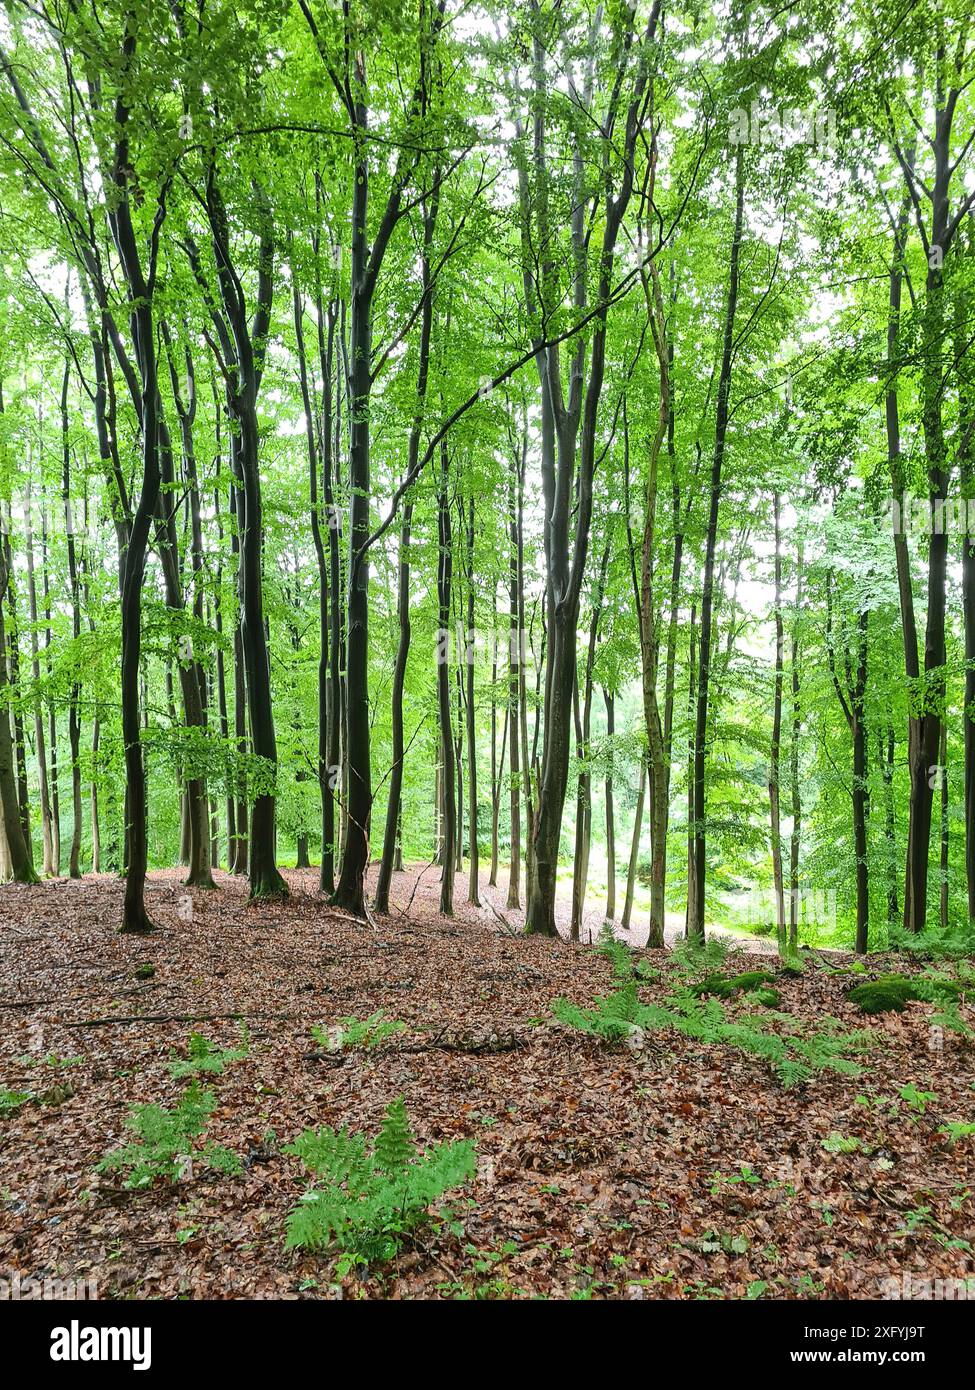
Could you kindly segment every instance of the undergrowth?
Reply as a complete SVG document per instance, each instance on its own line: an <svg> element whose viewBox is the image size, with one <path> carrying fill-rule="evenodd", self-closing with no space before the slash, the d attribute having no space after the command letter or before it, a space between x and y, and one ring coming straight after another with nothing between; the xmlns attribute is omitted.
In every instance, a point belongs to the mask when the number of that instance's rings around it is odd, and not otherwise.
<svg viewBox="0 0 975 1390"><path fill-rule="evenodd" d="M779 1001L778 993L767 986L776 977L765 970L725 978L712 972L696 982L687 979L661 1004L645 1004L639 997L639 981L631 968L627 979L622 958L614 954L614 978L620 983L611 993L596 998L591 1008L583 1008L561 997L551 1005L558 1021L612 1043L625 1042L638 1048L646 1031L672 1031L709 1045L726 1045L766 1061L785 1087L801 1083L824 1071L856 1076L862 1070L852 1056L869 1048L873 1036L865 1032L843 1033L834 1020L825 1020L836 1027L800 1036L801 1020L779 1012L763 1017L748 1013L730 1019L720 996L730 998L744 991L746 997L774 1009ZM684 950L680 955L678 974L684 977L705 966L724 961L727 951L722 944L716 952ZM781 1033L767 1028L770 1017L784 1027Z"/></svg>
<svg viewBox="0 0 975 1390"><path fill-rule="evenodd" d="M97 1167L98 1172L126 1171L125 1188L134 1189L150 1186L157 1177L173 1182L191 1176L195 1167L202 1167L226 1174L239 1173L241 1166L239 1158L229 1150L213 1143L197 1144L216 1105L213 1093L201 1090L199 1082L194 1080L187 1088L175 1107L169 1108L156 1104L138 1104L132 1107L125 1121L127 1127L137 1136L134 1141L105 1155Z"/></svg>
<svg viewBox="0 0 975 1390"><path fill-rule="evenodd" d="M476 1164L476 1149L470 1141L442 1143L422 1153L415 1144L401 1096L389 1106L374 1145L370 1149L364 1137L326 1128L307 1130L284 1151L297 1156L318 1181L287 1218L287 1246L320 1250L335 1245L340 1253L340 1272L346 1272L356 1263L390 1259L408 1235L429 1219L429 1206L449 1190L473 1178Z"/></svg>

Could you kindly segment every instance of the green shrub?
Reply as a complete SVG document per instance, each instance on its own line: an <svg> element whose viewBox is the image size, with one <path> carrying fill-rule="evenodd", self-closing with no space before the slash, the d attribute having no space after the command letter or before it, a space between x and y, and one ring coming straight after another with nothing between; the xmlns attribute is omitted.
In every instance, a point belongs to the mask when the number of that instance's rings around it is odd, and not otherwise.
<svg viewBox="0 0 975 1390"><path fill-rule="evenodd" d="M124 1187L131 1189L148 1187L158 1176L175 1183L197 1165L228 1174L240 1172L240 1159L226 1148L213 1144L196 1145L216 1104L212 1091L201 1091L199 1081L194 1081L183 1094L177 1106L171 1109L155 1104L138 1104L132 1107L125 1121L126 1127L138 1135L135 1141L106 1155L96 1167L99 1172L127 1171Z"/></svg>
<svg viewBox="0 0 975 1390"><path fill-rule="evenodd" d="M197 1076L203 1073L220 1074L229 1063L248 1058L250 1050L250 1038L247 1026L244 1022L241 1026L241 1036L239 1048L233 1049L220 1049L199 1033L191 1033L188 1044L188 1060L172 1060L168 1065L170 1073L173 1077L178 1079L190 1076Z"/></svg>
<svg viewBox="0 0 975 1390"><path fill-rule="evenodd" d="M327 1128L306 1131L284 1151L297 1156L320 1181L288 1216L286 1245L317 1250L335 1244L347 1269L354 1262L391 1258L407 1234L428 1220L428 1207L443 1194L474 1177L477 1151L470 1141L438 1144L424 1153L419 1152L409 1126L402 1096L389 1106L372 1151L363 1137Z"/></svg>
<svg viewBox="0 0 975 1390"><path fill-rule="evenodd" d="M358 1047L373 1048L389 1036L405 1031L407 1024L398 1020L386 1019L380 1009L364 1020L352 1016L340 1019L337 1025L329 1028L319 1025L311 1029L312 1036L320 1045L334 1051Z"/></svg>

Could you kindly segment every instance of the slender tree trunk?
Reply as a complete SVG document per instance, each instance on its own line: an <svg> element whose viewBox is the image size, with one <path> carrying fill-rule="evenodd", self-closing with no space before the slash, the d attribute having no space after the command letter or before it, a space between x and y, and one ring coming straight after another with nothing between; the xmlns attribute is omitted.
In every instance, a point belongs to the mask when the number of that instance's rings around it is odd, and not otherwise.
<svg viewBox="0 0 975 1390"><path fill-rule="evenodd" d="M869 893L867 827L869 804L867 751L868 747L864 702L866 675L867 613L863 610L858 619L861 654L854 707L854 779L853 800L854 822L854 845L856 857L856 952L864 955L868 948L869 912Z"/></svg>
<svg viewBox="0 0 975 1390"><path fill-rule="evenodd" d="M439 553L438 560L438 591L441 652L438 657L437 682L441 753L441 781L443 800L443 847L440 910L446 916L453 916L453 895L455 864L456 811L456 786L450 684L449 651L452 574L452 542L449 495L449 466L445 441L440 450L440 469L437 492Z"/></svg>
<svg viewBox="0 0 975 1390"><path fill-rule="evenodd" d="M466 720L468 755L469 833L469 874L468 903L479 907L479 869L476 724L475 697L475 668L473 656L473 646L475 638L475 507L473 495L468 503L467 546L467 624L469 648L466 665Z"/></svg>
<svg viewBox="0 0 975 1390"><path fill-rule="evenodd" d="M33 703L34 729L41 813L43 856L43 873L45 877L54 875L52 831L45 734L40 697L35 695ZM28 481L25 503L28 595L31 637L31 668L35 690L40 682L40 668L38 638L38 603L33 544L31 487Z"/></svg>
<svg viewBox="0 0 975 1390"><path fill-rule="evenodd" d="M90 803L92 854L91 872L95 874L101 873L101 842L98 785L100 734L100 722L97 715L93 721L92 742L92 764L93 772L90 788Z"/></svg>
<svg viewBox="0 0 975 1390"><path fill-rule="evenodd" d="M949 916L949 801L947 751L947 724L942 722L940 750L940 770L941 792L940 821L940 922L942 931L947 931Z"/></svg>
<svg viewBox="0 0 975 1390"><path fill-rule="evenodd" d="M248 871L249 817L246 775L243 764L248 752L246 686L239 606L234 628L233 648L234 662L234 729L239 761L235 782L237 789L236 822L237 835L232 858L231 871L235 876L246 876ZM231 465L231 511L236 523L232 531L232 551L238 558L238 592L239 588L239 533L241 509L236 481L236 471ZM235 447L231 435L231 460L233 461Z"/></svg>
<svg viewBox="0 0 975 1390"><path fill-rule="evenodd" d="M966 503L966 525L961 544L962 598L964 628L965 668L963 720L964 736L963 773L965 817L965 866L969 921L975 921L975 521L975 454L971 445L975 431L975 372L967 350L972 297L963 276L955 293L955 353L958 376L958 431L961 441L958 449L961 495ZM975 262L975 227L970 216L960 242L969 266Z"/></svg>
<svg viewBox="0 0 975 1390"><path fill-rule="evenodd" d="M693 933L692 923L697 920L698 912L696 896L698 886L695 874L695 845L696 841L695 818L696 813L694 771L695 767L694 726L696 703L696 605L692 605L689 630L688 685L688 731L687 804L687 895L685 925L685 938L691 940Z"/></svg>
<svg viewBox="0 0 975 1390"><path fill-rule="evenodd" d="M802 802L799 775L799 747L801 728L800 690L801 686L799 631L802 597L803 546L800 540L797 552L796 598L794 611L790 661L791 671L792 721L790 752L790 771L792 828L790 837L789 952L794 955L798 949L799 887L799 866L801 843Z"/></svg>
<svg viewBox="0 0 975 1390"><path fill-rule="evenodd" d="M641 762L639 766L640 779L635 810L628 867L624 905L621 920L621 926L624 932L629 930L632 911L638 865L642 826L644 814L647 773L645 765Z"/></svg>
<svg viewBox="0 0 975 1390"><path fill-rule="evenodd" d="M457 698L456 703L455 749L454 757L456 772L456 815L457 821L455 841L455 871L460 874L463 870L464 821L464 791L463 780L464 752L463 677L459 664L456 671Z"/></svg>
<svg viewBox="0 0 975 1390"><path fill-rule="evenodd" d="M329 672L330 600L328 564L322 532L319 496L319 449L329 455L329 472L331 449L331 380L329 371L322 385L323 416L316 446L315 423L308 378L303 327L304 309L296 276L292 264L293 306L300 384L305 417L308 457L310 519L318 573L319 607L318 720L317 778L320 790L322 851L319 884L320 891L331 892L334 888L334 798L329 769L329 727L330 709ZM330 316L325 361L327 369L331 366L335 324Z"/></svg>
<svg viewBox="0 0 975 1390"><path fill-rule="evenodd" d="M38 881L23 832L16 777L15 754L10 725L11 702L7 670L7 646L3 608L9 577L4 547L0 546L0 805L5 843L5 860L1 873L17 882L30 884Z"/></svg>
<svg viewBox="0 0 975 1390"><path fill-rule="evenodd" d="M775 650L773 692L773 716L768 783L770 811L771 843L777 938L780 954L786 954L788 947L786 928L780 810L780 760L784 671L784 636L782 612L782 574L780 508L780 496L776 489L772 497L774 544L774 604Z"/></svg>
<svg viewBox="0 0 975 1390"><path fill-rule="evenodd" d="M584 915L591 845L592 815L592 778L590 766L590 741L594 667L612 539L611 530L607 536L596 581L584 671L584 690L581 711L577 681L572 692L577 754L580 767L577 784L576 829L570 932L571 941L580 941Z"/></svg>
<svg viewBox="0 0 975 1390"><path fill-rule="evenodd" d="M615 733L615 696L604 688L603 694L606 710L608 750L608 769L605 779L605 805L607 860L607 887L606 920L609 924L614 922L616 909L616 858L613 760L614 756L613 741Z"/></svg>
<svg viewBox="0 0 975 1390"><path fill-rule="evenodd" d="M570 928L570 941L580 942L584 915L591 841L591 776L588 765L588 752L591 692L591 675L587 672L585 702L581 709L577 680L574 686L572 695L576 740L576 748L580 769L577 779L575 829Z"/></svg>
<svg viewBox="0 0 975 1390"><path fill-rule="evenodd" d="M521 820L521 748L519 711L520 695L521 634L519 630L518 581L518 545L516 491L517 484L515 459L513 454L509 461L508 495L509 547L509 652L508 713L510 824L509 877L507 907L514 910L520 907ZM522 447L528 447L525 440Z"/></svg>
<svg viewBox="0 0 975 1390"><path fill-rule="evenodd" d="M209 806L205 779L196 769L190 768L185 777L181 801L181 861L188 866L186 885L202 889L214 889L210 859ZM182 614L186 608L179 558L179 545L173 515L167 512L162 492L157 502L155 522L157 549L163 574L167 605L173 613ZM183 638L177 651L176 668L180 689L184 726L205 735L205 721L203 673L189 639ZM169 433L160 412L158 430L161 482L168 491L175 485L172 448ZM194 615L202 624L202 610ZM195 478L195 465L191 465L191 473Z"/></svg>
<svg viewBox="0 0 975 1390"><path fill-rule="evenodd" d="M492 810L491 827L491 854L489 876L489 886L496 886L499 860L499 847L498 842L500 787L497 734L497 705L496 694L497 672L497 588L496 583L492 595L492 628L491 717L490 721L491 733L491 806ZM501 762L503 766L503 752Z"/></svg>
<svg viewBox="0 0 975 1390"><path fill-rule="evenodd" d="M52 846L51 851L52 876L60 876L61 855L57 747L57 724L54 700L48 697L48 718L50 761L50 790ZM51 657L52 637L50 587L48 561L48 541L46 507L42 495L41 508L42 540L42 575L44 606L45 638L45 674L49 682L53 673L53 663Z"/></svg>
<svg viewBox="0 0 975 1390"><path fill-rule="evenodd" d="M885 836L888 868L887 873L887 919L889 924L896 924L900 917L898 901L898 867L895 810L893 786L895 751L895 739L893 726L888 722L885 742L883 734L878 730L878 748L884 788Z"/></svg>
<svg viewBox="0 0 975 1390"><path fill-rule="evenodd" d="M351 405L349 465L351 559L348 586L346 676L347 790L345 801L346 833L340 876L334 897L335 904L362 919L366 914L364 883L368 864L372 792L368 681L369 553L361 549L369 538L370 483L370 412L372 341L372 298L375 280L371 273L367 234L369 174L366 146L365 58L361 52L356 54L356 99L354 107L356 141L351 238L350 379Z"/></svg>
<svg viewBox="0 0 975 1390"><path fill-rule="evenodd" d="M694 745L694 799L693 892L688 894L694 910L688 922L688 936L703 942L704 936L706 861L706 818L705 783L714 591L715 550L722 485L722 469L726 444L733 359L735 319L739 287L739 268L744 212L744 151L739 145L736 156L736 208L730 260L721 363L718 383L714 446L710 484L710 504L705 543L704 578L701 603L700 668L698 677Z"/></svg>
<svg viewBox="0 0 975 1390"><path fill-rule="evenodd" d="M22 833L29 862L34 867L26 756L26 742L22 709L19 700L13 707L13 748L15 759L18 806ZM20 629L13 572L12 547L11 540L13 524L11 507L7 505L4 541L8 579L7 591L10 625L8 637L9 683L14 692L21 690L19 637ZM0 411L2 411L2 395L0 395Z"/></svg>
<svg viewBox="0 0 975 1390"><path fill-rule="evenodd" d="M70 492L70 456L68 414L68 391L70 379L70 360L66 358L63 370L60 403L62 454L62 492L72 616L72 636L76 643L80 637L81 626L79 586L72 503ZM70 689L68 711L69 744L71 756L71 774L73 825L69 853L69 878L76 879L81 877L82 800L80 757L80 683L73 681Z"/></svg>

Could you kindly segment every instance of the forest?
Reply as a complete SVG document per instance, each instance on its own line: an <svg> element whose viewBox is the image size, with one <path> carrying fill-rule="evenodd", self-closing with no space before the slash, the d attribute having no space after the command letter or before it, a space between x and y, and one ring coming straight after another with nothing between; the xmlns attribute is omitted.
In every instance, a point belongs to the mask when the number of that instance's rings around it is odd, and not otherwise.
<svg viewBox="0 0 975 1390"><path fill-rule="evenodd" d="M975 1298L975 21L961 0L3 0L0 24L0 1281L56 1282L80 1298L850 1300Z"/></svg>

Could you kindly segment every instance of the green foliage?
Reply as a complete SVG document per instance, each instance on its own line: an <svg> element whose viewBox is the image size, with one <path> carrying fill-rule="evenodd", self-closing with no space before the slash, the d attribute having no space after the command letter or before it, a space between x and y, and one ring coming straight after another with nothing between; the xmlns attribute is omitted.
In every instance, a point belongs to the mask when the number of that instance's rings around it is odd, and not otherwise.
<svg viewBox="0 0 975 1390"><path fill-rule="evenodd" d="M596 999L592 1008L584 1009L564 999L555 1000L551 1008L558 1021L612 1043L629 1038L638 1041L643 1030L669 1030L708 1044L729 1046L765 1060L786 1087L808 1081L818 1073L828 1071L849 1075L859 1075L860 1067L848 1054L861 1052L871 1045L872 1036L865 1033L836 1033L823 1031L802 1037L798 1032L777 1033L767 1029L762 1019L748 1014L730 1021L720 1000L713 997L703 1001L688 989L670 998L665 1005L645 1005L640 1001L635 981L608 995ZM800 1027L786 1015L775 1015L779 1018Z"/></svg>
<svg viewBox="0 0 975 1390"><path fill-rule="evenodd" d="M843 1136L839 1131L833 1131L822 1143L822 1148L829 1154L844 1154L856 1152L862 1147L859 1138Z"/></svg>
<svg viewBox="0 0 975 1390"><path fill-rule="evenodd" d="M901 1088L899 1093L901 1097L915 1113L924 1114L929 1103L934 1102L937 1098L936 1093L928 1091L921 1091L911 1083Z"/></svg>
<svg viewBox="0 0 975 1390"><path fill-rule="evenodd" d="M26 1092L9 1089L0 1089L0 1114L16 1110L33 1101L35 1097L32 1092Z"/></svg>
<svg viewBox="0 0 975 1390"><path fill-rule="evenodd" d="M950 1143L955 1143L975 1135L975 1122L949 1122L941 1127L940 1132L946 1135Z"/></svg>
<svg viewBox="0 0 975 1390"><path fill-rule="evenodd" d="M422 1154L418 1149L409 1126L402 1096L390 1104L371 1152L364 1137L326 1128L306 1131L284 1151L296 1155L319 1181L287 1218L287 1246L320 1250L335 1245L346 1267L357 1261L387 1260L397 1251L406 1236L427 1220L430 1205L448 1191L473 1178L477 1154L471 1141L438 1144Z"/></svg>
<svg viewBox="0 0 975 1390"><path fill-rule="evenodd" d="M612 966L613 979L621 981L626 981L632 978L634 973L634 963L631 951L625 944L610 936L601 942L597 949L599 954L605 958Z"/></svg>
<svg viewBox="0 0 975 1390"><path fill-rule="evenodd" d="M729 1175L716 1171L712 1176L711 1195L720 1195L725 1188L741 1185L753 1186L760 1185L761 1179L757 1173L747 1164L741 1164L738 1173Z"/></svg>
<svg viewBox="0 0 975 1390"><path fill-rule="evenodd" d="M208 1039L196 1032L191 1033L188 1044L188 1059L171 1061L168 1066L171 1075L176 1079L203 1074L221 1074L229 1063L248 1058L250 1050L250 1037L246 1023L241 1023L240 1045L234 1049L220 1049Z"/></svg>
<svg viewBox="0 0 975 1390"><path fill-rule="evenodd" d="M359 1019L353 1016L340 1019L335 1027L315 1026L311 1030L313 1038L321 1045L335 1051L360 1047L373 1048L389 1037L404 1031L407 1026L404 1022L385 1018L380 1009L367 1018Z"/></svg>
<svg viewBox="0 0 975 1390"><path fill-rule="evenodd" d="M605 1041L615 1042L645 1027L646 1008L640 1003L636 981L630 981L609 995L596 997L591 1008L584 1009L561 997L552 1004L552 1012L559 1021L582 1031L594 1034Z"/></svg>
<svg viewBox="0 0 975 1390"><path fill-rule="evenodd" d="M975 956L975 923L966 920L954 923L945 928L938 923L929 924L923 932L914 933L892 924L888 930L889 948L905 955L926 958L959 960Z"/></svg>
<svg viewBox="0 0 975 1390"><path fill-rule="evenodd" d="M96 1167L98 1172L126 1171L124 1186L129 1189L149 1187L157 1177L175 1183L198 1167L205 1167L224 1174L236 1174L241 1168L239 1157L225 1148L211 1143L200 1145L196 1143L203 1134L216 1103L212 1092L200 1090L199 1082L195 1081L188 1086L175 1107L169 1108L154 1104L138 1104L132 1107L126 1119L126 1125L137 1137L135 1141L107 1154Z"/></svg>
<svg viewBox="0 0 975 1390"><path fill-rule="evenodd" d="M671 952L671 958L680 970L689 974L698 973L704 970L716 970L725 964L730 948L729 943L722 938L712 936L707 938L703 945L693 938L681 937L675 942Z"/></svg>

